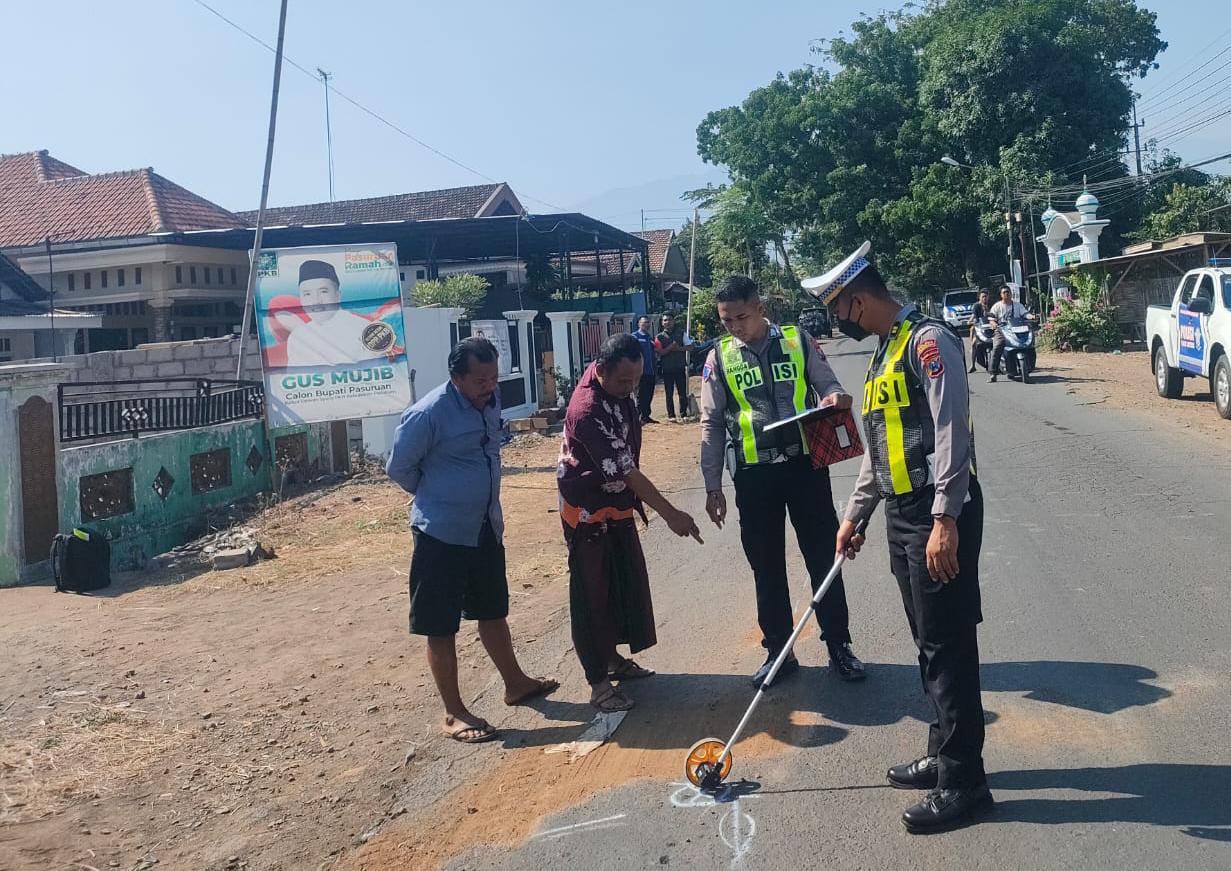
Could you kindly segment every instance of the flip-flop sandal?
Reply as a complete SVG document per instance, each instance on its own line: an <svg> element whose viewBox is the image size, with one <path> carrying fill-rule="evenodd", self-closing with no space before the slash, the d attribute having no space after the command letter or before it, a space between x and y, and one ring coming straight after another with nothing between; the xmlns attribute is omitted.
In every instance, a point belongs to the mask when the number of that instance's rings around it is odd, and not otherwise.
<svg viewBox="0 0 1231 871"><path fill-rule="evenodd" d="M614 680L633 680L645 678L655 675L655 671L641 666L631 659L625 658L619 666L609 672L608 678Z"/></svg>
<svg viewBox="0 0 1231 871"><path fill-rule="evenodd" d="M516 706L537 698L548 695L558 689L560 685L557 680L545 678L537 678L537 687L512 700L505 699L505 704L509 706Z"/></svg>
<svg viewBox="0 0 1231 871"><path fill-rule="evenodd" d="M476 744L488 742L495 738L499 732L485 720L479 725L464 725L456 729L450 729L448 724L442 727L443 733L451 739L464 744Z"/></svg>
<svg viewBox="0 0 1231 871"><path fill-rule="evenodd" d="M635 705L634 701L614 687L589 703L601 713L612 713L632 710Z"/></svg>

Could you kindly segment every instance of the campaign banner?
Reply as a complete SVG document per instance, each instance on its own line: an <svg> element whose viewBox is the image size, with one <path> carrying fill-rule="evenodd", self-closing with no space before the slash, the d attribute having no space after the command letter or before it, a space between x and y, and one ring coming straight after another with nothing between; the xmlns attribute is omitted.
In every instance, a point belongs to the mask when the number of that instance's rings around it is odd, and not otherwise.
<svg viewBox="0 0 1231 871"><path fill-rule="evenodd" d="M256 292L257 324L263 363L268 416L271 427L399 414L409 405L411 396L396 247L390 243L267 249L260 251Z"/></svg>
<svg viewBox="0 0 1231 871"><path fill-rule="evenodd" d="M498 375L502 377L511 374L513 367L513 363L509 335L509 326L506 320L471 320L471 336L487 338L496 348L498 353Z"/></svg>

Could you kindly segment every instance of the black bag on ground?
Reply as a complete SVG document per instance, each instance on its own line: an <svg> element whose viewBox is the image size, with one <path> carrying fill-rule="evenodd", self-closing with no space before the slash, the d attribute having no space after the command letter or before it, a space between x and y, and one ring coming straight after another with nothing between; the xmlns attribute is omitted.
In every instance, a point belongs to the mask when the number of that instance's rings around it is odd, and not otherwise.
<svg viewBox="0 0 1231 871"><path fill-rule="evenodd" d="M79 527L74 529L71 535L57 534L53 539L50 556L56 592L89 592L110 586L110 543L103 534L89 528Z"/></svg>

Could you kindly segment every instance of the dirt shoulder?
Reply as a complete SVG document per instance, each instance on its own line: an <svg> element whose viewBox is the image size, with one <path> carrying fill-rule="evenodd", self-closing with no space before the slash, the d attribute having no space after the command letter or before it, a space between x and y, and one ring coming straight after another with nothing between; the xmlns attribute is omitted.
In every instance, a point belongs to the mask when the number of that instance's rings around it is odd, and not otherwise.
<svg viewBox="0 0 1231 871"><path fill-rule="evenodd" d="M1069 391L1081 397L1089 403L1149 415L1164 426L1190 432L1195 431L1208 435L1225 437L1231 434L1231 421L1224 421L1216 411L1207 381L1200 379L1185 379L1183 395L1177 400L1168 400L1157 395L1149 355L1144 349L1116 354L1053 353L1041 355L1039 365L1069 382Z"/></svg>
<svg viewBox="0 0 1231 871"><path fill-rule="evenodd" d="M0 631L7 653L0 674L0 866L7 868L297 868L326 867L356 847L374 823L386 819L421 767L440 759L447 773L454 750L438 734L436 701L421 641L407 635L407 567L410 551L405 495L380 476L340 483L269 509L246 523L279 558L227 573L178 568L122 575L100 596L55 595L47 586L0 590ZM554 475L559 439L527 435L505 448L503 493L514 633L524 650L563 611L568 591ZM691 486L696 477L697 426L663 424L646 430L642 467L666 491ZM492 691L497 678L469 628L458 637L464 690L469 699Z"/></svg>

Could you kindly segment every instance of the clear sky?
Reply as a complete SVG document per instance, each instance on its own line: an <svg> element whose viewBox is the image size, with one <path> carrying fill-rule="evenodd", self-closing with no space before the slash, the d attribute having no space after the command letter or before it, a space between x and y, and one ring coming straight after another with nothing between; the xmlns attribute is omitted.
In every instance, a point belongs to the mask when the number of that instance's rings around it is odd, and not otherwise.
<svg viewBox="0 0 1231 871"><path fill-rule="evenodd" d="M677 226L685 215L677 192L722 177L696 157L695 128L708 110L735 103L777 73L813 61L809 41L834 35L865 11L896 4L863 0L786 0L756 4L722 0L502 3L472 0L398 2L291 0L285 53L308 69L322 67L333 74L336 87L421 139L492 179L508 181L532 212L579 209L628 229L640 227L640 208L649 210L649 226ZM259 198L273 55L191 0L4 0L4 50L0 52L0 152L45 149L88 172L101 172L147 166L229 209L255 208ZM486 180L433 154L336 97L332 101L336 198L353 198L476 183ZM289 66L284 71L270 204L283 205L328 199L322 85ZM1231 44L1231 29L1210 47L1227 21L1224 0L1171 0L1144 4L1158 12L1162 35L1171 45L1154 77L1162 86ZM1231 73L1230 52L1153 105L1146 122L1164 121L1192 97L1194 118L1209 113L1227 100L1202 103L1193 94ZM206 0L220 12L272 44L276 34L278 0ZM1189 161L1231 150L1231 116L1174 144ZM1153 84L1139 83L1147 105Z"/></svg>

